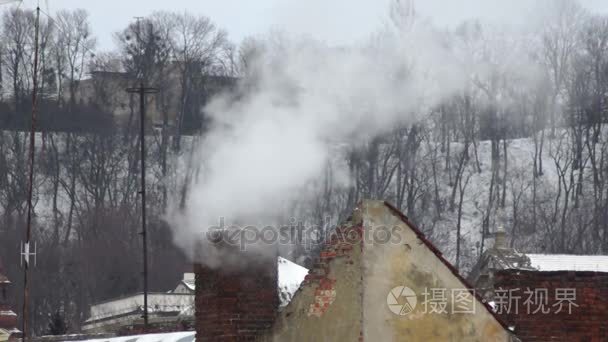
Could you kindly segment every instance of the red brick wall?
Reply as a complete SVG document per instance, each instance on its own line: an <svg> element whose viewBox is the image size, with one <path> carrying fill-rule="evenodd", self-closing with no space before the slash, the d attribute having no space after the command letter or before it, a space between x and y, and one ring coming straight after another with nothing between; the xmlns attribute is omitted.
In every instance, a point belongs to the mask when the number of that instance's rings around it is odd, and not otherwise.
<svg viewBox="0 0 608 342"><path fill-rule="evenodd" d="M10 330L17 327L17 316L13 315L9 315L8 312L11 311L11 307L8 304L8 298L9 297L5 297L5 293L8 296L8 284L4 283L0 285L0 328L7 329L5 330ZM3 278L2 274L0 274L0 278Z"/></svg>
<svg viewBox="0 0 608 342"><path fill-rule="evenodd" d="M513 293L522 297L519 301L519 311L516 315L513 309L508 313L504 311L501 315L508 325L515 327L515 334L524 342L548 341L589 342L608 342L608 273L580 272L544 272L507 270L498 272L495 279L495 289L521 289ZM529 297L522 292L528 288L532 289L548 289L548 306L550 313L544 314L540 312L533 314L534 310L528 311L526 306L521 304ZM560 306L554 306L557 302L555 296L556 289L576 289L576 298L573 302L579 307L572 306L570 314L565 304L561 313L555 313Z"/></svg>
<svg viewBox="0 0 608 342"><path fill-rule="evenodd" d="M259 334L272 326L277 314L279 302L278 292L277 263L276 258L268 258L252 257L251 263L245 267L233 269L212 269L199 265L195 266L196 280L196 320L197 341L254 341Z"/></svg>
<svg viewBox="0 0 608 342"><path fill-rule="evenodd" d="M17 316L15 315L8 315L6 312L10 311L11 309L6 305L0 305L0 328L2 328L8 330L12 329L17 327ZM5 312L5 313L4 314L1 312Z"/></svg>
<svg viewBox="0 0 608 342"><path fill-rule="evenodd" d="M322 317L325 313L330 305L334 302L336 295L335 285L337 280L330 277L330 263L333 259L343 257L348 259L347 263L354 266L354 262L351 258L351 251L355 248L362 248L362 244L363 226L352 227L348 226L341 226L332 234L330 239L325 245L313 267L306 276L302 285L315 285L315 302L309 308L308 315L313 316Z"/></svg>

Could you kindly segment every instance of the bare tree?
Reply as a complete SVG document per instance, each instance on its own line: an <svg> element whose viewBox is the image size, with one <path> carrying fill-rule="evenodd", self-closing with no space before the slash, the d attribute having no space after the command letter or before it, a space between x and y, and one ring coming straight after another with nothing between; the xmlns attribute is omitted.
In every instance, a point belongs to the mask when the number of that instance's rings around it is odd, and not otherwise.
<svg viewBox="0 0 608 342"><path fill-rule="evenodd" d="M173 26L170 42L179 77L179 92L178 115L176 121L177 132L174 143L174 148L179 151L181 144L181 137L185 128L185 122L189 116L195 118L200 116L199 109L201 105L196 100L204 86L206 76L211 75L225 74L226 63L223 59L225 50L230 47L226 32L218 28L209 18L201 16L197 17L187 13L169 15L168 20L172 20ZM157 13L155 17L160 18L168 14Z"/></svg>

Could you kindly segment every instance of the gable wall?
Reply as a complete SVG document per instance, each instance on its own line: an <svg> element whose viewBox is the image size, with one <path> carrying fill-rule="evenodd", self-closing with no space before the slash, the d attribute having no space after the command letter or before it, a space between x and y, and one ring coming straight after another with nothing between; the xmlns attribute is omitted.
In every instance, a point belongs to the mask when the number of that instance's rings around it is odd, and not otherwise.
<svg viewBox="0 0 608 342"><path fill-rule="evenodd" d="M363 335L365 341L478 341L482 342L499 341L509 341L509 333L481 303L476 302L474 313L452 313L451 289L463 290L467 288L428 246L420 240L416 234L407 224L382 202L366 201L362 210L365 233L368 238L364 240L363 263ZM417 294L417 304L414 311L405 315L398 315L390 311L386 300L392 289L402 285L411 289ZM423 304L425 290L430 292L432 288L446 289L447 302L445 314L425 313ZM388 236L390 231L390 242L386 242Z"/></svg>
<svg viewBox="0 0 608 342"><path fill-rule="evenodd" d="M466 289L464 285L429 247L421 241L413 230L383 202L365 201L355 212L350 222L338 228L334 236L321 253L318 261L290 303L281 313L269 333L262 337L262 341L455 341L484 341L510 341L510 334L481 303L477 303L475 314L423 314L419 310L404 316L394 314L388 308L387 295L396 286L408 286L419 295L417 308L421 308L424 288ZM374 229L381 226L390 227L392 233L403 239L393 243L382 243L382 231L374 240Z"/></svg>

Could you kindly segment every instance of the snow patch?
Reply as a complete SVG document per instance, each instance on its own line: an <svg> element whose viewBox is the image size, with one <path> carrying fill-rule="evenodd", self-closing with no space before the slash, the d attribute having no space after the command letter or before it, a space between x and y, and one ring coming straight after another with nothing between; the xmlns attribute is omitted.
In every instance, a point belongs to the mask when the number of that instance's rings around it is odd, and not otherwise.
<svg viewBox="0 0 608 342"><path fill-rule="evenodd" d="M608 272L608 256L571 255L566 255L554 254L550 255L544 254L526 254L526 256L530 258L531 266L541 271L579 271L602 272Z"/></svg>
<svg viewBox="0 0 608 342"><path fill-rule="evenodd" d="M78 341L76 342L194 342L196 333L192 331L193 332L183 332L171 333L155 334L139 335L110 338L97 339Z"/></svg>
<svg viewBox="0 0 608 342"><path fill-rule="evenodd" d="M295 293L299 288L305 277L308 273L308 269L294 263L284 258L280 257L278 259L278 280L280 303L280 307L284 307L288 305Z"/></svg>

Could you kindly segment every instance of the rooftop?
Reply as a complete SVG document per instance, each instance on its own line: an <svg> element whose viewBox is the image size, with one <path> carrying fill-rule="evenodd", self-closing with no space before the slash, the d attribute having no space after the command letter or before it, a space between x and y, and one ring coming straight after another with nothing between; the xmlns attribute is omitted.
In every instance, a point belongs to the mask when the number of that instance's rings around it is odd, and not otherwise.
<svg viewBox="0 0 608 342"><path fill-rule="evenodd" d="M79 342L195 342L195 332L191 332L182 332L170 333L152 334L142 335L128 336L109 338L97 339L85 340Z"/></svg>
<svg viewBox="0 0 608 342"><path fill-rule="evenodd" d="M553 254L525 254L530 260L530 266L540 271L578 271L601 272L608 272L608 256L575 255Z"/></svg>

